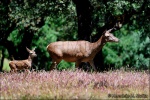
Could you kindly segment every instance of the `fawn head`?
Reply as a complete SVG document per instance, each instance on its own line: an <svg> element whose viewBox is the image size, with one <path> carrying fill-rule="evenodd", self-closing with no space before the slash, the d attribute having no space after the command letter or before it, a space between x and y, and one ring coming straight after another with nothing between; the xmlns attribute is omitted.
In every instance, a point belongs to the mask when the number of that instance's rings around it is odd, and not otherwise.
<svg viewBox="0 0 150 100"><path fill-rule="evenodd" d="M109 30L103 33L104 39L106 42L119 42L119 39L109 32L112 30Z"/></svg>
<svg viewBox="0 0 150 100"><path fill-rule="evenodd" d="M33 58L37 56L35 52L35 48L32 50L31 50L26 47L26 49L29 53L29 55L32 59Z"/></svg>

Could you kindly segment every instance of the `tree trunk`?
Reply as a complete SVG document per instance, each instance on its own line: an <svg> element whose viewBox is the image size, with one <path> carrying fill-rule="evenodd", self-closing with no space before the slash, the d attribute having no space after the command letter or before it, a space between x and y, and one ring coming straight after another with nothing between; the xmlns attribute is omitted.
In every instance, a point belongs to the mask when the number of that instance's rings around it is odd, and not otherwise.
<svg viewBox="0 0 150 100"><path fill-rule="evenodd" d="M31 49L33 48L30 48L30 45L32 43L33 35L34 37L33 30L32 32L29 28L25 28L25 31L21 32L24 34L23 37L23 38L21 42L18 46L17 49L18 47L18 54L16 55L18 55L17 59L27 59L29 54L26 49L26 47L27 47Z"/></svg>
<svg viewBox="0 0 150 100"><path fill-rule="evenodd" d="M95 67L96 67L98 71L101 71L108 70L108 67L104 65L104 58L102 52L102 50L100 50L95 57L94 60ZM106 25L100 28L96 27L97 31L97 34L96 35L92 37L92 42L94 42L98 40L101 36L103 32L107 29L107 26Z"/></svg>
<svg viewBox="0 0 150 100"><path fill-rule="evenodd" d="M93 27L92 22L92 14L93 8L89 1L90 0L74 0L72 1L76 4L76 8L78 20L78 39L80 40L84 40L91 41L90 38L92 31L93 28L92 25ZM95 67L96 65L97 70L102 70L104 69L103 64L104 66L103 61L104 63L103 59L102 52L101 50L96 56L94 59ZM80 65L80 69L82 66L82 69L87 70L89 70L89 64L85 63L83 63ZM102 32L100 33L101 32L97 33L100 35L98 38L101 36Z"/></svg>
<svg viewBox="0 0 150 100"><path fill-rule="evenodd" d="M100 38L102 34L108 27L108 30L110 26L112 29L113 25L108 26L107 23L104 27L98 28L96 25L97 32L98 32L94 38L93 36L91 41L90 38L93 28L92 25L93 27L92 22L92 17L93 7L90 2L89 0L74 0L72 1L76 4L76 8L78 20L78 39L81 40L86 40L91 42L95 42L96 41ZM95 66L98 71L105 71L103 70L108 69L104 67L104 59L102 54L102 50L100 50L98 54L95 56L94 61ZM82 63L80 66L80 68L84 69L85 70L89 70L90 66L89 68L90 65L86 63Z"/></svg>
<svg viewBox="0 0 150 100"><path fill-rule="evenodd" d="M78 39L81 40L85 40L90 41L90 36L92 32L92 19L91 17L93 8L90 3L89 0L73 0L76 5L76 8L78 20Z"/></svg>
<svg viewBox="0 0 150 100"><path fill-rule="evenodd" d="M4 49L2 49L2 57L0 67L0 72L2 72L4 61Z"/></svg>
<svg viewBox="0 0 150 100"><path fill-rule="evenodd" d="M73 0L73 1L76 5L76 9L78 21L78 40L85 40L90 41L90 36L92 32L92 20L91 15L92 17L92 12L93 8L90 3L89 0ZM88 63L81 63L79 66L79 68L86 70L90 70L88 69L90 68Z"/></svg>

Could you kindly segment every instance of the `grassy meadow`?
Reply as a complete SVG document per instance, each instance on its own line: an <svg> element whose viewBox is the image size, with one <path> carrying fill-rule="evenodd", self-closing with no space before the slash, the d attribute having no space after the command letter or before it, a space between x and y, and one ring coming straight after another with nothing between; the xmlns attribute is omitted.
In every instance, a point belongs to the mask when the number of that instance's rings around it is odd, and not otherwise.
<svg viewBox="0 0 150 100"><path fill-rule="evenodd" d="M33 71L29 74L21 72L22 73L0 73L0 99L113 99L111 98L120 99L150 99L149 88L149 78L150 74L148 72L142 71L144 72L128 71L123 71L119 70L115 71L111 71L100 73L96 73L86 72L79 70L73 71L71 70L61 71L54 70L49 72L43 71L41 71L37 72Z"/></svg>

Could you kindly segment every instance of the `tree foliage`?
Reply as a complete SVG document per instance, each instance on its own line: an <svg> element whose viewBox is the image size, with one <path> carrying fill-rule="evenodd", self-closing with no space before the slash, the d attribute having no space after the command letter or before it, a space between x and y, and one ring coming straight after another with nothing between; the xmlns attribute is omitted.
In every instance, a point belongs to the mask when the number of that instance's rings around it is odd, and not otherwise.
<svg viewBox="0 0 150 100"><path fill-rule="evenodd" d="M27 58L28 54L25 49L25 47L31 48L36 47L36 51L38 56L34 61L34 67L37 67L39 69L48 69L51 63L51 59L49 55L46 50L46 47L49 43L61 40L72 40L83 39L94 42L99 38L104 30L109 29L115 26L115 30L113 32L120 40L118 44L108 43L103 49L103 54L105 66L112 66L118 68L129 65L131 67L139 69L145 69L149 68L150 64L150 30L150 15L149 17L150 4L149 0L121 0L89 0L83 0L82 3L89 9L83 9L79 7L83 6L78 4L82 1L76 0L39 0L37 1L33 0L29 1L25 0L2 0L0 3L0 10L1 14L0 19L0 48L2 48L0 51L7 50L9 54L2 54L9 58L10 60L13 56L16 59L23 59ZM57 69L62 69L73 65L69 63L62 62ZM89 16L80 16L79 14L87 15ZM119 25L123 25L122 29ZM98 62L100 58L96 58ZM91 11L89 14L87 10Z"/></svg>
<svg viewBox="0 0 150 100"><path fill-rule="evenodd" d="M120 66L128 67L132 67L138 69L147 69L149 65L150 61L149 57L150 53L149 51L150 47L150 39L147 35L144 39L143 35L143 31L139 29L129 29L127 32L127 26L125 26L119 31L118 31L115 33L116 35L121 33L121 35L117 36L120 38L120 42L116 44L111 43L106 45L103 50L105 57L105 63L108 64L115 64L116 69L117 68L120 68Z"/></svg>

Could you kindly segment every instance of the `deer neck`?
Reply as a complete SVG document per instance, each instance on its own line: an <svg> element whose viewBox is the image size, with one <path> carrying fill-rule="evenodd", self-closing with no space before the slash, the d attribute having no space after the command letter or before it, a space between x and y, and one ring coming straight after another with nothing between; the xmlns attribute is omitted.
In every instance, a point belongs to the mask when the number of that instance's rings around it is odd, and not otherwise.
<svg viewBox="0 0 150 100"><path fill-rule="evenodd" d="M95 53L99 52L106 43L106 42L103 35L102 35L99 40L93 43L93 48Z"/></svg>
<svg viewBox="0 0 150 100"><path fill-rule="evenodd" d="M28 60L32 62L32 57L30 56L29 55Z"/></svg>

